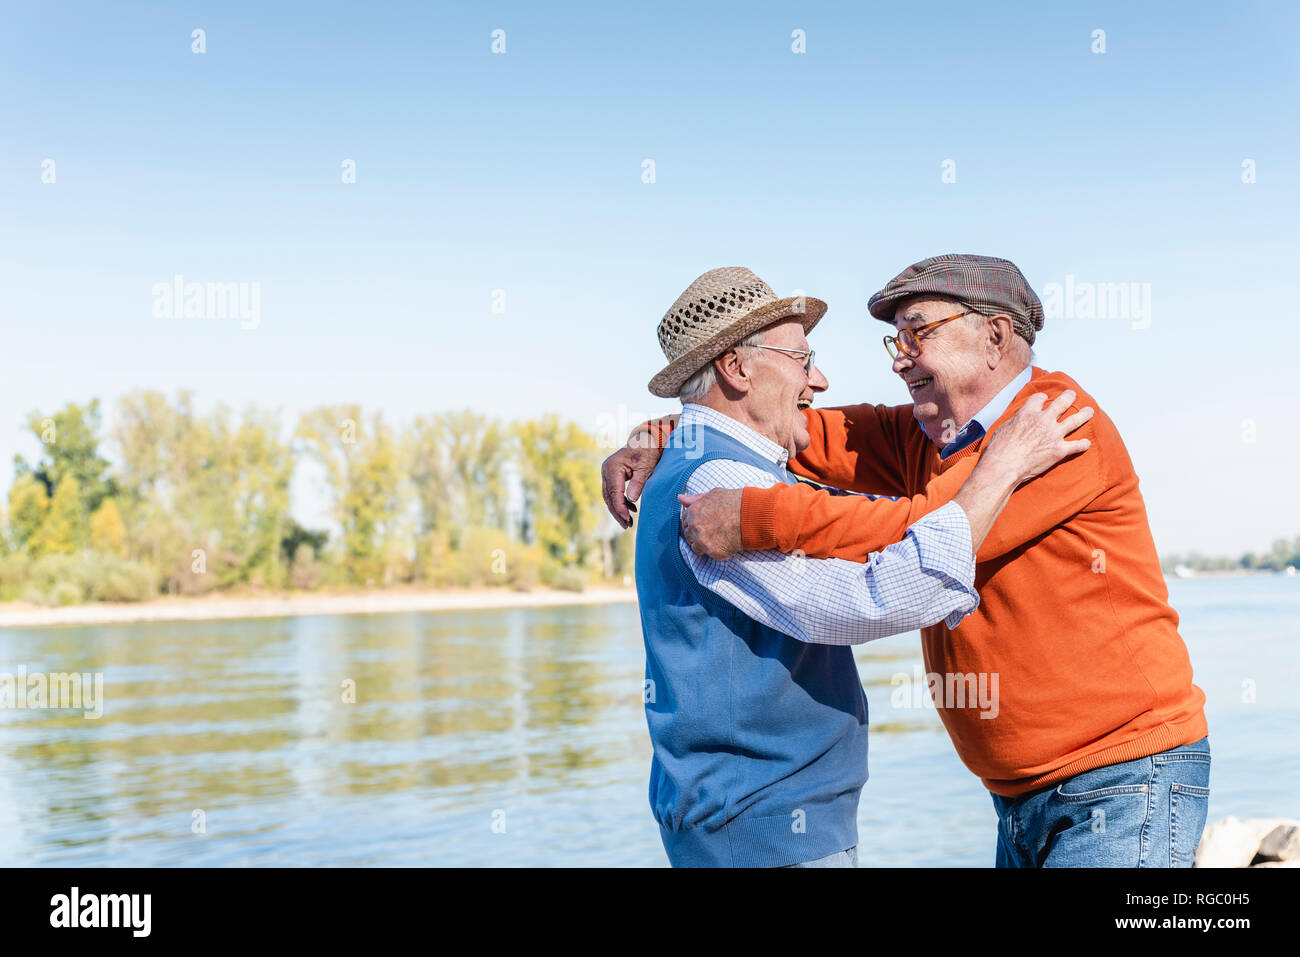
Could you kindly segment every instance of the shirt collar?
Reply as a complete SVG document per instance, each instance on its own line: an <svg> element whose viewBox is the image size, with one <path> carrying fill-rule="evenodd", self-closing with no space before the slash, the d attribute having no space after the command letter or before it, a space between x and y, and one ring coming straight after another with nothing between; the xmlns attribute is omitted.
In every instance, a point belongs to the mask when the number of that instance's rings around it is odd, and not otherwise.
<svg viewBox="0 0 1300 957"><path fill-rule="evenodd" d="M1032 364L1027 364L1025 368L998 393L978 412L972 417L972 421L978 422L986 433L1009 407L1013 399L1030 380L1032 373ZM965 425L961 431L965 431Z"/></svg>
<svg viewBox="0 0 1300 957"><path fill-rule="evenodd" d="M694 403L685 403L683 408L678 427L693 425L705 425L724 433L782 468L787 468L788 450L735 419L707 406Z"/></svg>

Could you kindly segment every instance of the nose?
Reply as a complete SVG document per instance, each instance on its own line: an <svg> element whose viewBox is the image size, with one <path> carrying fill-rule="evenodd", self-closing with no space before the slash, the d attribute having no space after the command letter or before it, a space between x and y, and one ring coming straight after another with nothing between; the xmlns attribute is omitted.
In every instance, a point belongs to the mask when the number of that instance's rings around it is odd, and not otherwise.
<svg viewBox="0 0 1300 957"><path fill-rule="evenodd" d="M828 381L817 366L815 364L809 373L808 380L808 385L811 390L815 392L820 392L825 391L828 387Z"/></svg>
<svg viewBox="0 0 1300 957"><path fill-rule="evenodd" d="M892 367L893 372L900 375L912 367L914 363L912 358L904 353L900 352L898 356L893 360Z"/></svg>

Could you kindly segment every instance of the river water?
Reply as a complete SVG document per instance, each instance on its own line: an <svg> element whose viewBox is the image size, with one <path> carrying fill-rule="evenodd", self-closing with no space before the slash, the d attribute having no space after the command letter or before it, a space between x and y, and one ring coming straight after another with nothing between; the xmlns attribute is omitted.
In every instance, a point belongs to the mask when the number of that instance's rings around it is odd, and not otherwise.
<svg viewBox="0 0 1300 957"><path fill-rule="evenodd" d="M645 798L650 753L641 701L644 657L636 606L628 605L0 630L0 671L103 673L103 714L98 720L70 710L0 709L0 861L7 865L570 866L662 866L667 863ZM1213 759L1210 816L1300 817L1300 694L1300 577L1261 576L1175 580L1169 586L1207 703ZM899 683L922 665L915 632L855 648L870 707L870 775L860 809L861 866L991 866L996 825L988 795L957 758L934 710L900 700Z"/></svg>

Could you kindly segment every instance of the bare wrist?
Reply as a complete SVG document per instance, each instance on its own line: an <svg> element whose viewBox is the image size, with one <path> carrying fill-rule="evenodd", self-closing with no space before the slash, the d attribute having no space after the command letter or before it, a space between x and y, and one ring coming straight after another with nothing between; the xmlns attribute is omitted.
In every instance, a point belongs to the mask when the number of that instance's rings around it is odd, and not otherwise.
<svg viewBox="0 0 1300 957"><path fill-rule="evenodd" d="M1019 468L1011 463L1006 463L996 458L982 457L972 471L971 477L992 487L998 487L1013 491L1024 479Z"/></svg>

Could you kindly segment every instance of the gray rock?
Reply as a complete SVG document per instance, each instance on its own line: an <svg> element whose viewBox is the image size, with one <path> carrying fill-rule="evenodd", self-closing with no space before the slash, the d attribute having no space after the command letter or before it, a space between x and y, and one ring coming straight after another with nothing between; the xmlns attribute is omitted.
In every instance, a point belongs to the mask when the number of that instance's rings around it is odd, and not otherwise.
<svg viewBox="0 0 1300 957"><path fill-rule="evenodd" d="M1232 815L1205 827L1196 855L1194 866L1200 868L1249 867L1256 858L1263 840L1277 829L1300 828L1300 821L1289 819L1250 819L1243 821Z"/></svg>
<svg viewBox="0 0 1300 957"><path fill-rule="evenodd" d="M1264 861L1277 862L1300 862L1300 826L1293 824L1282 824L1272 829L1262 838L1256 855Z"/></svg>

